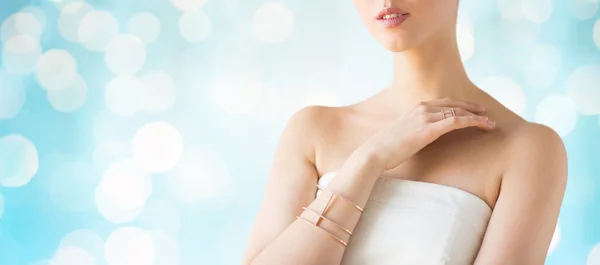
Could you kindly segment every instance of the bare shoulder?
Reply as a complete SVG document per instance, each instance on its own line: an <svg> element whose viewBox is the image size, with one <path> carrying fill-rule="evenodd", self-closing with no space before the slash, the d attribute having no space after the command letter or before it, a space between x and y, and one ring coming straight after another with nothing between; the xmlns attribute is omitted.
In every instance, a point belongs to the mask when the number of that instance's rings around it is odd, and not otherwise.
<svg viewBox="0 0 600 265"><path fill-rule="evenodd" d="M307 156L313 163L315 155L314 154L316 146L323 140L325 136L324 132L327 132L334 124L338 123L339 118L335 110L338 108L318 105L309 105L301 108L291 115L286 124L282 136L282 140L286 139L288 143L292 142L302 149Z"/></svg>
<svg viewBox="0 0 600 265"><path fill-rule="evenodd" d="M524 174L536 178L542 178L547 181L551 178L558 183L565 183L567 175L567 158L566 149L563 140L557 132L548 126L538 123L525 121L516 126L510 134L509 139L508 151L511 155L507 167L507 172L528 172L531 174Z"/></svg>

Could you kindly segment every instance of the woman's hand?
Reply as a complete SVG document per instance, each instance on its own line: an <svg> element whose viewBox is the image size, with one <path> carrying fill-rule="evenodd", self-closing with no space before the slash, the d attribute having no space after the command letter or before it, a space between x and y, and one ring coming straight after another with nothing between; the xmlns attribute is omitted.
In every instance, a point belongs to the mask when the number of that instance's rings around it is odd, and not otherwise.
<svg viewBox="0 0 600 265"><path fill-rule="evenodd" d="M494 122L488 121L488 117L479 115L486 109L483 106L451 98L444 98L419 103L408 112L400 117L367 140L363 146L366 150L370 150L371 154L377 158L385 168L383 170L391 169L396 167L423 148L444 134L453 130L472 126L480 128L484 130L492 130L496 127ZM450 112L450 108L454 108L455 116L451 116ZM446 112L445 120L442 111Z"/></svg>

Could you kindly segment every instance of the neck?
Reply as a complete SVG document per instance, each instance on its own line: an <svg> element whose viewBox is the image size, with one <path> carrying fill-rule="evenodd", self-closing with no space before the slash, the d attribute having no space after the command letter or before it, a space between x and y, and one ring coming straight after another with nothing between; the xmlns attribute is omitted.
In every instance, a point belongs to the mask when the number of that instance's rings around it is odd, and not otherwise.
<svg viewBox="0 0 600 265"><path fill-rule="evenodd" d="M463 99L477 88L468 77L461 59L456 40L455 29L450 30L444 30L445 34L438 34L425 42L421 45L410 50L394 54L394 72L392 84L386 89L389 97L397 103L400 99L404 106L413 105L420 101L425 101L437 98L450 96L459 99Z"/></svg>

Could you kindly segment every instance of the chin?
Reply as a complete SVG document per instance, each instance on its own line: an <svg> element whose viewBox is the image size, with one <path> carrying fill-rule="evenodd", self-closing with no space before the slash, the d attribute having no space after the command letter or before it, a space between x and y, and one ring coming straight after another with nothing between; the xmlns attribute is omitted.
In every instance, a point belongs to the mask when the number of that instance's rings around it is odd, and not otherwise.
<svg viewBox="0 0 600 265"><path fill-rule="evenodd" d="M418 44L413 41L409 41L409 38L405 38L400 36L395 35L397 36L386 36L381 38L377 38L380 44L387 50L391 52L401 52L412 49L414 47Z"/></svg>

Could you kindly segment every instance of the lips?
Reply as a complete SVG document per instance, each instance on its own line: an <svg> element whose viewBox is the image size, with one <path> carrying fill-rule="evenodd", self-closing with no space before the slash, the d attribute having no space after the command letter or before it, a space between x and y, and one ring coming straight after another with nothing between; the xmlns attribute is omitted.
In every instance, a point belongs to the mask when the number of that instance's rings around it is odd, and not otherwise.
<svg viewBox="0 0 600 265"><path fill-rule="evenodd" d="M382 10L381 10L377 16L376 17L377 20L383 20L385 15L394 15L392 14L405 15L410 13L406 12L399 8L387 8Z"/></svg>

